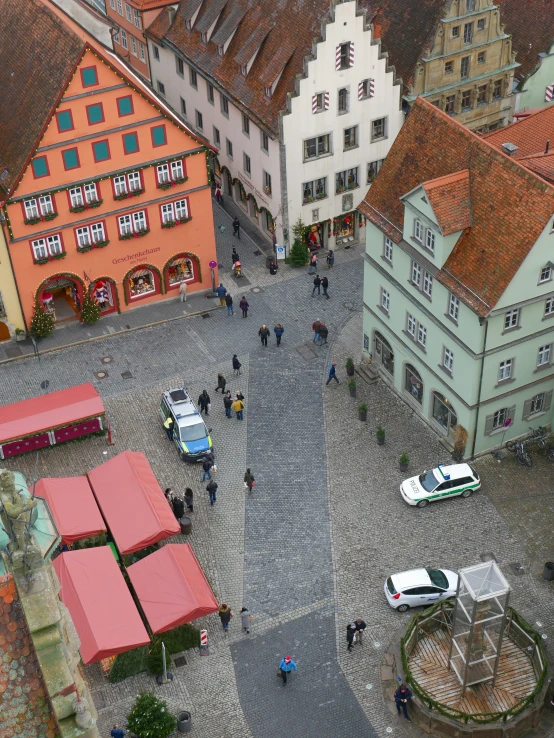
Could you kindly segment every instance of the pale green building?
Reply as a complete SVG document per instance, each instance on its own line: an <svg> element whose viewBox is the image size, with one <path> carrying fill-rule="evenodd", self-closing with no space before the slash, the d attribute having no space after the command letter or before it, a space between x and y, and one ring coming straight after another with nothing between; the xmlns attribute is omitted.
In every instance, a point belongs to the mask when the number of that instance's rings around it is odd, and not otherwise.
<svg viewBox="0 0 554 738"><path fill-rule="evenodd" d="M452 447L457 425L467 430L466 458L493 448L536 427L551 424L554 372L552 351L554 319L554 188L419 97L376 179L359 208L367 218L364 287L364 351L377 365L382 379Z"/></svg>
<svg viewBox="0 0 554 738"><path fill-rule="evenodd" d="M538 54L538 62L536 66L525 80L518 95L517 99L516 112L519 110L532 110L552 105L554 101L554 42L547 51Z"/></svg>

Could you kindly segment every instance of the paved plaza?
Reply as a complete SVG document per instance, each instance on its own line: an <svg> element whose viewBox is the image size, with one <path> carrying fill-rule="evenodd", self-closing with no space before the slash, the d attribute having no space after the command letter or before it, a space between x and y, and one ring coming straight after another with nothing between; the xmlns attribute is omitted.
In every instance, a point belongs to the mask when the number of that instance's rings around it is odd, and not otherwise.
<svg viewBox="0 0 554 738"><path fill-rule="evenodd" d="M116 434L114 447L99 437L40 452L37 477L79 475L125 449L145 452L162 487L193 488L196 499L192 535L171 540L190 541L219 601L228 602L236 615L225 635L215 614L196 623L209 630L210 656L187 651L185 665L174 668L175 682L159 688L146 673L111 686L95 666L85 668L99 713L100 734L107 736L114 722L122 723L139 689L151 689L169 701L172 711L191 710L194 738L359 738L418 733L415 727L396 717L394 706L382 696L380 664L390 640L409 618L390 609L383 595L383 582L392 572L427 565L457 570L493 553L513 589L512 602L551 641L554 637L552 586L541 579L543 562L554 559L552 487L552 468L543 457L535 456L532 470L518 467L513 456L477 460L483 490L467 500L459 498L420 509L406 507L400 498L398 456L406 450L410 457L409 475L449 459L438 439L383 383L368 385L358 378L358 399L349 398L343 365L347 356L360 360L362 323L362 260L360 249L340 253L329 276L331 300L311 296L312 277L284 266L272 278L257 245L244 232L240 245L232 238L229 216L216 206L218 249L222 280L238 299L244 293L252 306L247 320L233 316L202 296L157 305L98 322L93 340L59 350L59 346L83 339L82 326L69 326L56 333L40 358L20 358L1 365L0 404L38 395L41 381L49 380L49 391L91 380L101 393ZM205 387L213 400L207 425L212 428L217 460L218 501L212 509L198 467L181 462L173 445L168 442L156 412L162 390L185 383L195 400ZM244 422L225 417L221 395L214 392L218 370L224 374L232 391L242 390L247 402ZM360 615L368 624L363 646L346 653L345 625ZM272 329L277 321L286 327L281 347L276 346L273 333L265 349L256 333L263 322ZM289 653L299 666L285 688L276 674L280 658ZM330 330L328 346L314 346L310 327L315 319L325 320ZM35 456L25 456L5 462L8 468L22 470L31 482L35 474ZM232 246L238 247L246 278L239 285L229 273ZM238 614L243 604L255 615L250 636L242 634ZM340 384L325 385L328 362L336 360ZM252 494L245 493L242 478L249 465L257 480ZM377 446L374 429L380 424L387 430L386 446ZM242 376L233 377L230 359L236 352L242 363ZM369 405L367 424L358 421L357 406L363 400ZM93 373L102 368L109 374L99 381Z"/></svg>

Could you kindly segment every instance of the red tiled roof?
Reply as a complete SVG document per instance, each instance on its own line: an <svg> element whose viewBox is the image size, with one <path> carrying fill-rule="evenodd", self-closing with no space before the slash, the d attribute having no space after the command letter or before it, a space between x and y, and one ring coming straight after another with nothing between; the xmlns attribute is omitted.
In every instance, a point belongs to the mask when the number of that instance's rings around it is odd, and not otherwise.
<svg viewBox="0 0 554 738"><path fill-rule="evenodd" d="M165 7L169 5L175 4L175 0L127 0L130 4L140 10L145 11Z"/></svg>
<svg viewBox="0 0 554 738"><path fill-rule="evenodd" d="M0 735L4 738L24 738L29 735L35 738L54 738L58 733L55 719L50 709L46 691L33 645L12 576L8 574L0 578Z"/></svg>
<svg viewBox="0 0 554 738"><path fill-rule="evenodd" d="M554 183L554 152L552 153L526 157L519 160L519 163L537 174L550 183Z"/></svg>
<svg viewBox="0 0 554 738"><path fill-rule="evenodd" d="M0 16L0 47L2 51L2 62L0 66L0 170L8 168L8 177L0 183L0 189L7 193L15 182L36 144L51 115L52 111L84 49L84 42L71 32L58 17L38 0L2 0Z"/></svg>
<svg viewBox="0 0 554 738"><path fill-rule="evenodd" d="M305 57L311 53L314 40L322 36L322 23L330 17L330 0L213 0L202 5L193 29L188 31L186 25L197 6L196 0L182 0L172 23L167 10L162 11L147 29L147 35L157 41L175 49L208 77L217 81L243 110L255 118L261 126L274 136L278 134L278 114L286 108L286 96L294 90L295 76L303 73ZM239 24L224 56L218 54L213 39L219 39L219 29L235 23ZM198 29L206 30L217 19L217 12L221 10L211 42L203 43ZM240 66L246 64L259 47L255 60L247 76L240 74ZM264 87L271 85L282 70L282 74L271 98L266 98ZM366 10L372 0L357 0L358 11ZM279 70L274 63L283 65Z"/></svg>
<svg viewBox="0 0 554 738"><path fill-rule="evenodd" d="M381 169L359 209L398 244L402 239L404 209L401 197L425 182L468 169L471 195L471 225L461 236L436 278L480 315L486 315L498 301L554 212L554 188L419 96L414 104Z"/></svg>
<svg viewBox="0 0 554 738"><path fill-rule="evenodd" d="M505 26L505 32L512 35L512 47L516 54L516 61L521 65L515 72L516 79L523 79L535 68L539 61L539 52L548 52L554 39L554 3L550 0L499 0L494 3L499 6L501 23Z"/></svg>
<svg viewBox="0 0 554 738"><path fill-rule="evenodd" d="M508 126L483 135L484 139L491 145L501 149L503 143L512 143L518 146L518 151L511 157L517 159L533 154L540 154L545 153L547 141L554 148L554 105L540 110Z"/></svg>
<svg viewBox="0 0 554 738"><path fill-rule="evenodd" d="M437 219L442 234L446 236L463 230L471 226L471 209L469 169L457 173L441 177L425 182L423 186L429 202Z"/></svg>

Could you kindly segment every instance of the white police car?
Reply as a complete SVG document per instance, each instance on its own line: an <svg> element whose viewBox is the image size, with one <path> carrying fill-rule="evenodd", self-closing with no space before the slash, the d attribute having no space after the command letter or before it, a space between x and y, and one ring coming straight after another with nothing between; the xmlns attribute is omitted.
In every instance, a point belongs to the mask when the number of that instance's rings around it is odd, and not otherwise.
<svg viewBox="0 0 554 738"><path fill-rule="evenodd" d="M186 461L201 462L209 451L214 449L210 434L211 430L207 428L198 410L192 401L185 388L176 388L164 392L161 399L160 408L160 414L163 424L169 416L173 419L173 432L172 439L179 451L181 458Z"/></svg>
<svg viewBox="0 0 554 738"><path fill-rule="evenodd" d="M390 606L400 612L404 612L413 607L423 606L427 607L437 601L447 599L456 595L458 580L458 575L450 570L426 568L418 569L394 574L388 577L384 585L384 592Z"/></svg>
<svg viewBox="0 0 554 738"><path fill-rule="evenodd" d="M447 466L441 465L420 475L405 480L400 486L400 493L405 502L413 506L424 507L430 502L456 496L468 497L481 486L479 475L472 465L465 463Z"/></svg>

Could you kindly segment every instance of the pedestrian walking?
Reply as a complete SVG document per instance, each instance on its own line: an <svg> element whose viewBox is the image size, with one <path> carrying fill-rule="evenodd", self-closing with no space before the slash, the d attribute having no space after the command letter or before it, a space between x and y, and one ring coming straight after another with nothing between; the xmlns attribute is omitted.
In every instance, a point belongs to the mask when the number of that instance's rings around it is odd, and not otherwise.
<svg viewBox="0 0 554 738"><path fill-rule="evenodd" d="M362 638L366 627L366 623L361 618L357 618L355 622L356 630L354 641L362 646Z"/></svg>
<svg viewBox="0 0 554 738"><path fill-rule="evenodd" d="M282 324L278 323L274 328L274 332L276 336L276 341L278 347L281 343L281 339L283 335L284 331Z"/></svg>
<svg viewBox="0 0 554 738"><path fill-rule="evenodd" d="M242 297L239 303L239 306L242 312L242 316L243 318L247 318L249 306L249 304L244 295Z"/></svg>
<svg viewBox="0 0 554 738"><path fill-rule="evenodd" d="M286 685L287 681L287 676L292 670L297 671L297 666L290 656L285 656L281 661L279 667L281 677L283 681L283 685Z"/></svg>
<svg viewBox="0 0 554 738"><path fill-rule="evenodd" d="M320 295L321 279L317 273L316 276L313 281L314 286L312 291L312 295L313 297L317 288L318 295Z"/></svg>
<svg viewBox="0 0 554 738"><path fill-rule="evenodd" d="M232 256L232 262L233 266L236 262L240 262L240 260L238 252L237 252L235 247L233 247Z"/></svg>
<svg viewBox="0 0 554 738"><path fill-rule="evenodd" d="M233 402L230 391L229 392L228 390L223 399L225 409L225 413L228 418L232 417L231 416L231 409Z"/></svg>
<svg viewBox="0 0 554 738"><path fill-rule="evenodd" d="M212 460L207 457L202 461L202 466L203 472L201 481L204 482L207 476L210 481L212 478L211 471L213 464Z"/></svg>
<svg viewBox="0 0 554 738"><path fill-rule="evenodd" d="M228 316L234 316L233 299L230 293L226 293L228 294L225 297L225 301L227 308L227 312Z"/></svg>
<svg viewBox="0 0 554 738"><path fill-rule="evenodd" d="M221 372L219 372L217 376L217 387L215 388L215 392L218 392L220 388L221 390L223 395L225 392L226 382L225 378Z"/></svg>
<svg viewBox="0 0 554 738"><path fill-rule="evenodd" d="M253 616L249 613L248 608L242 607L240 613L241 619L241 623L243 631L246 631L246 634L250 634L250 629L251 621L253 620Z"/></svg>
<svg viewBox="0 0 554 738"><path fill-rule="evenodd" d="M210 504L212 507L216 502L216 494L218 486L215 480L211 479L206 487L209 494Z"/></svg>
<svg viewBox="0 0 554 738"><path fill-rule="evenodd" d="M321 323L319 335L320 335L320 341L321 345L327 344L328 333L328 329L326 325L323 323Z"/></svg>
<svg viewBox="0 0 554 738"><path fill-rule="evenodd" d="M227 631L230 620L233 615L232 611L226 603L222 603L219 608L218 613L224 630Z"/></svg>
<svg viewBox="0 0 554 738"><path fill-rule="evenodd" d="M186 282L182 281L179 286L180 302L186 302L187 294L187 286Z"/></svg>
<svg viewBox="0 0 554 738"><path fill-rule="evenodd" d="M226 305L225 298L227 291L225 287L220 283L220 284L216 289L215 291L218 296L220 300L220 306L224 307Z"/></svg>
<svg viewBox="0 0 554 738"><path fill-rule="evenodd" d="M347 651L350 652L353 650L353 643L355 632L356 632L355 623L349 623L346 629Z"/></svg>
<svg viewBox="0 0 554 738"><path fill-rule="evenodd" d="M329 270L333 268L335 257L334 252L333 250L329 250L329 251L326 258L327 265Z"/></svg>
<svg viewBox="0 0 554 738"><path fill-rule="evenodd" d="M401 684L394 694L395 701L398 715L400 715L402 709L405 719L411 722L407 709L407 705L408 701L412 698L412 693L405 684Z"/></svg>
<svg viewBox="0 0 554 738"><path fill-rule="evenodd" d="M215 193L216 201L221 205L223 205L223 198L221 188L219 184L216 184Z"/></svg>
<svg viewBox="0 0 554 738"><path fill-rule="evenodd" d="M204 389L199 397L198 402L199 407L201 412L203 411L207 417L209 414L209 410L211 403L210 397L205 389Z"/></svg>
<svg viewBox="0 0 554 738"><path fill-rule="evenodd" d="M329 368L328 374L328 378L326 384L327 386L333 379L338 383L340 383L336 375L336 364L332 364Z"/></svg>
<svg viewBox="0 0 554 738"><path fill-rule="evenodd" d="M117 724L114 724L113 729L112 729L110 734L111 738L124 738L125 734L124 729L120 728Z"/></svg>
<svg viewBox="0 0 554 738"><path fill-rule="evenodd" d="M313 253L310 258L310 261L308 269L308 273L312 273L316 271L317 271L318 259L317 253Z"/></svg>
<svg viewBox="0 0 554 738"><path fill-rule="evenodd" d="M249 491L249 493L251 493L253 488L255 485L255 479L252 473L250 468L247 468L244 477L244 482Z"/></svg>
<svg viewBox="0 0 554 738"><path fill-rule="evenodd" d="M233 221L233 236L237 237L240 241L240 223L238 217L235 217Z"/></svg>
<svg viewBox="0 0 554 738"><path fill-rule="evenodd" d="M193 491L190 487L185 489L184 497L184 501L187 507L188 511L188 512L193 513L193 509L194 499Z"/></svg>
<svg viewBox="0 0 554 738"><path fill-rule="evenodd" d="M171 488L166 488L165 492L164 490L164 495L167 501L171 506L173 498L173 493Z"/></svg>
<svg viewBox="0 0 554 738"><path fill-rule="evenodd" d="M241 374L241 364L237 357L237 355L233 355L232 361L232 365L234 372L234 374L238 376L239 375Z"/></svg>
<svg viewBox="0 0 554 738"><path fill-rule="evenodd" d="M243 401L246 399L240 390L236 393L236 399L241 400L239 401Z"/></svg>
<svg viewBox="0 0 554 738"><path fill-rule="evenodd" d="M320 335L321 325L322 327L322 322L318 319L313 323L312 328L314 332L313 342L318 343L319 343L321 339Z"/></svg>
<svg viewBox="0 0 554 738"><path fill-rule="evenodd" d="M328 283L328 279L325 275L321 280L321 286L323 290L323 293L327 300L328 299L329 299L328 291L329 281Z"/></svg>
<svg viewBox="0 0 554 738"><path fill-rule="evenodd" d="M174 496L172 506L173 512L177 520L180 520L184 515L185 506L183 501L179 496Z"/></svg>
<svg viewBox="0 0 554 738"><path fill-rule="evenodd" d="M362 635L366 627L366 623L359 617L357 620L351 623L347 627L347 642L348 644L347 649L349 652L353 650L354 641L362 645Z"/></svg>
<svg viewBox="0 0 554 738"><path fill-rule="evenodd" d="M260 336L262 345L266 347L267 347L268 339L270 332L267 326L268 325L263 324L260 328L258 334Z"/></svg>
<svg viewBox="0 0 554 738"><path fill-rule="evenodd" d="M174 422L172 417L168 416L164 422L164 427L166 431L168 439L171 441L173 436L173 424Z"/></svg>
<svg viewBox="0 0 554 738"><path fill-rule="evenodd" d="M244 401L243 403L243 401L237 398L232 404L231 408L236 412L237 421L238 420L243 420Z"/></svg>

